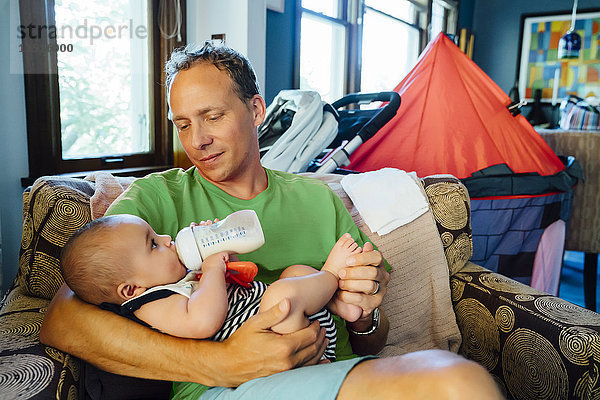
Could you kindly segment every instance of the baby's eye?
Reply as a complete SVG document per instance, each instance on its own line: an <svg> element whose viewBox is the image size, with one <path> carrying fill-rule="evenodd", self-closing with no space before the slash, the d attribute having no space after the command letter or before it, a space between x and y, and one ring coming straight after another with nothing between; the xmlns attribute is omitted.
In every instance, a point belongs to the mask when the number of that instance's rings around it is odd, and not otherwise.
<svg viewBox="0 0 600 400"><path fill-rule="evenodd" d="M157 244L155 240L153 238L151 241L151 248L153 249L157 247Z"/></svg>

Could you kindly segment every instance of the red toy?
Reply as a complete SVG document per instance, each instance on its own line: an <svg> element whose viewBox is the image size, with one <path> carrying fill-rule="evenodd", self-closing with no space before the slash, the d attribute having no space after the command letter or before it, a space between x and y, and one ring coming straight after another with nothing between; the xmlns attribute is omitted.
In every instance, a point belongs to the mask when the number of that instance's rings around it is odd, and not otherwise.
<svg viewBox="0 0 600 400"><path fill-rule="evenodd" d="M231 283L235 283L239 284L244 287L250 287L251 283L257 274L258 268L255 263L247 261L237 261L233 262L226 262L226 282ZM202 273L198 273L195 278L199 279L202 275Z"/></svg>

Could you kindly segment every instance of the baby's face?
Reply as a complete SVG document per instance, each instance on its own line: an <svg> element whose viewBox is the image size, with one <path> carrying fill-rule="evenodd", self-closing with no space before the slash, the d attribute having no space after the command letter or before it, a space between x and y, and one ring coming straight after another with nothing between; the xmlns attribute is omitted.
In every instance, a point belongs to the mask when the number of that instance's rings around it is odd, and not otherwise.
<svg viewBox="0 0 600 400"><path fill-rule="evenodd" d="M178 258L174 243L169 235L158 235L143 219L133 216L127 216L122 223L115 227L115 237L119 239L121 248L125 251L130 262L135 283L140 286L148 288L154 286L177 282L186 275L187 270Z"/></svg>

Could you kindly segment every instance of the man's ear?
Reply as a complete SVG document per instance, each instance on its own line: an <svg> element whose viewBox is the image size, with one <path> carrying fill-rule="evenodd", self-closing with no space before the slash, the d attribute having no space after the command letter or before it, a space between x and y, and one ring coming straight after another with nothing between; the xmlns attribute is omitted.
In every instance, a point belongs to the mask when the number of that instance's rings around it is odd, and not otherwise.
<svg viewBox="0 0 600 400"><path fill-rule="evenodd" d="M118 285L117 292L118 296L124 300L128 300L137 296L143 293L147 289L130 283L124 282Z"/></svg>
<svg viewBox="0 0 600 400"><path fill-rule="evenodd" d="M254 127L258 127L264 120L266 112L266 105L264 99L259 94L255 94L250 100L250 107L254 115Z"/></svg>

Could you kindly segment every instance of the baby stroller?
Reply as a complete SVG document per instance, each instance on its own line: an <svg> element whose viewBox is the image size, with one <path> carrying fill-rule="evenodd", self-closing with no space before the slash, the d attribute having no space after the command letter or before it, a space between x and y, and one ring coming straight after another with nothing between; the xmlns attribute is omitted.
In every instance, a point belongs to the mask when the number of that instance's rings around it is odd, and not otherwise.
<svg viewBox="0 0 600 400"><path fill-rule="evenodd" d="M379 130L396 114L401 102L399 94L395 92L357 93L347 95L331 104L323 102L317 92L300 90L285 90L279 93L267 109L265 119L258 131L258 137L262 165L268 168L295 173L308 171L322 173L332 172L349 163L349 155ZM348 106L374 103L373 102L388 102L383 107L372 109L342 109Z"/></svg>

